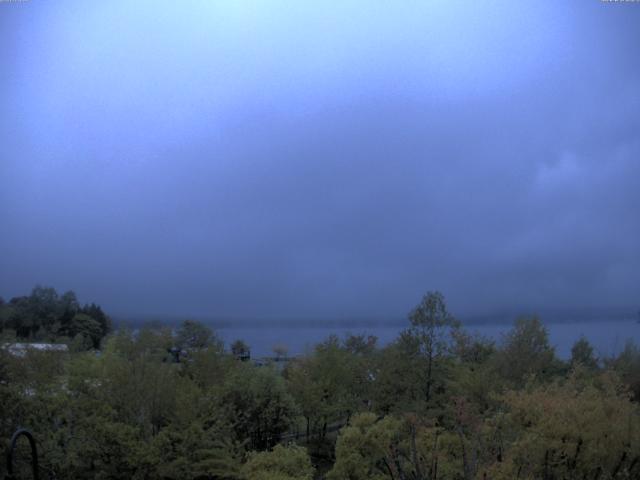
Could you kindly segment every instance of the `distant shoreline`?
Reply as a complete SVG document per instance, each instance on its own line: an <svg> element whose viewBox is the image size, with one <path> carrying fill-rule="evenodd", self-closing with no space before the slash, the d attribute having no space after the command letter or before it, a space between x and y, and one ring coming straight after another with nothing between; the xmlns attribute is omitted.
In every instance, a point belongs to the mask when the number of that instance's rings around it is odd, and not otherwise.
<svg viewBox="0 0 640 480"><path fill-rule="evenodd" d="M139 328L145 326L173 326L188 318L198 320L216 329L237 328L284 328L297 329L320 328L370 328L399 327L408 326L408 318L389 319L371 318L318 319L310 318L284 318L280 319L272 318L253 319L247 318L214 318L195 315L173 316L159 315L119 316L111 316L116 327L128 328ZM638 322L638 312L632 308L614 308L610 309L573 309L541 310L536 313L534 309L529 310L535 313L523 313L509 312L481 315L463 315L457 317L463 326L470 327L488 325L509 325L519 317L536 315L546 324L598 323L607 322Z"/></svg>

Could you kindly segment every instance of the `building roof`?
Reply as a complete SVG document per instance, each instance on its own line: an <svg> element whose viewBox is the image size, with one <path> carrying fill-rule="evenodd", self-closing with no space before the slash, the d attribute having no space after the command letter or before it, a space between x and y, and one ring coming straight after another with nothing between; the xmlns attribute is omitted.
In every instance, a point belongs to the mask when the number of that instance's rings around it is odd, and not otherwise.
<svg viewBox="0 0 640 480"><path fill-rule="evenodd" d="M46 351L59 352L66 352L69 350L66 344L38 343L6 343L2 345L2 349L6 350L10 353L17 356L24 356L28 350Z"/></svg>

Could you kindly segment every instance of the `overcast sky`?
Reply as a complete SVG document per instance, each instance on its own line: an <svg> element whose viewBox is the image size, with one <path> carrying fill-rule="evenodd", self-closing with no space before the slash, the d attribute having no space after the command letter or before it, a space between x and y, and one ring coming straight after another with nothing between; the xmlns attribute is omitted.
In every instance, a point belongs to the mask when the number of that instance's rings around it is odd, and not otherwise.
<svg viewBox="0 0 640 480"><path fill-rule="evenodd" d="M0 2L0 295L6 298L29 292L36 283L75 290L82 301L96 301L114 315L162 314L244 318L403 317L427 290L442 290L455 313L484 313L501 310L585 306L640 306L640 4L587 0L562 2L520 1L321 2L57 1Z"/></svg>

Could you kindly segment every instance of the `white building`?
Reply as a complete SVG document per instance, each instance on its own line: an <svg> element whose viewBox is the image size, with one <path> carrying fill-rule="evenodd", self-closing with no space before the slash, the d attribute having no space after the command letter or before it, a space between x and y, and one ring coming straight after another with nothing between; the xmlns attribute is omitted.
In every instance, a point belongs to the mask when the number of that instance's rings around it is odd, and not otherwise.
<svg viewBox="0 0 640 480"><path fill-rule="evenodd" d="M25 356L28 350L52 352L68 352L69 350L67 344L38 343L6 343L1 347L13 355L19 357Z"/></svg>

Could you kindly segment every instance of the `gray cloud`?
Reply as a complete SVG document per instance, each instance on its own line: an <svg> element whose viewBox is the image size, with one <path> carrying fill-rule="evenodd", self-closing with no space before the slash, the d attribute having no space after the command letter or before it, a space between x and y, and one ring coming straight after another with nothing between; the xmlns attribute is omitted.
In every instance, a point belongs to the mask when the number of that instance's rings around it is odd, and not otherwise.
<svg viewBox="0 0 640 480"><path fill-rule="evenodd" d="M100 302L117 314L161 313L243 317L401 317L427 289L442 289L456 311L484 313L501 309L636 305L640 297L640 232L640 61L633 46L640 42L640 9L603 4L541 5L537 2L490 2L485 6L455 1L425 5L373 7L357 2L338 7L295 7L260 3L240 9L204 3L160 5L141 2L96 6L74 1L58 6L0 5L0 55L10 74L0 81L0 220L0 292L7 297L27 291L37 282L76 290L82 299Z"/></svg>

